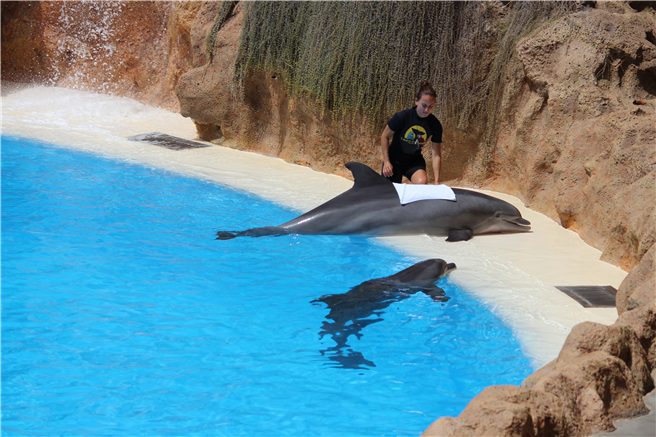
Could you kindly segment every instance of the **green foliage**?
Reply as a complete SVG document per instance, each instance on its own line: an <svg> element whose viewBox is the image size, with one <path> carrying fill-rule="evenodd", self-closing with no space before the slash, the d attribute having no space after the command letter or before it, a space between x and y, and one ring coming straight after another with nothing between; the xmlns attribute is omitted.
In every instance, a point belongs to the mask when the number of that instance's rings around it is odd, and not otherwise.
<svg viewBox="0 0 656 437"><path fill-rule="evenodd" d="M260 69L278 73L285 78L288 91L294 95L302 95L313 99L324 109L340 116L361 114L378 127L396 111L411 106L420 81L429 79L438 93L436 116L462 129L468 129L474 120L486 127L485 147L489 148L495 133L496 115L502 94L506 69L514 56L514 48L518 40L547 20L564 12L568 2L513 2L502 8L487 2L401 1L397 2L260 1L245 3L245 18L235 67L236 79L242 87L249 71ZM502 28L493 28L493 14L505 14Z"/></svg>
<svg viewBox="0 0 656 437"><path fill-rule="evenodd" d="M214 23L206 39L206 45L205 50L208 57L212 60L212 53L214 49L216 36L218 32L227 19L231 14L238 1L222 1Z"/></svg>

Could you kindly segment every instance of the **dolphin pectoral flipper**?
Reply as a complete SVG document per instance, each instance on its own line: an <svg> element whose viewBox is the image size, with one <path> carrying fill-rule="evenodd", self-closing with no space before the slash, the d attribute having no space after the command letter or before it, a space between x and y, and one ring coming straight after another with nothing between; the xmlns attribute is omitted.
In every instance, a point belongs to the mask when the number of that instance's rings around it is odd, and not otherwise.
<svg viewBox="0 0 656 437"><path fill-rule="evenodd" d="M246 236L251 237L274 236L278 236L287 235L291 233L287 229L275 226L264 227L254 228L243 231L218 231L216 240L227 240L232 239L238 237Z"/></svg>
<svg viewBox="0 0 656 437"><path fill-rule="evenodd" d="M466 241L473 237L473 231L470 229L450 229L448 232L448 238L445 240L449 242Z"/></svg>
<svg viewBox="0 0 656 437"><path fill-rule="evenodd" d="M437 286L429 287L422 290L421 291L425 294L430 297L436 302L444 302L448 301L451 297L446 296L444 290Z"/></svg>

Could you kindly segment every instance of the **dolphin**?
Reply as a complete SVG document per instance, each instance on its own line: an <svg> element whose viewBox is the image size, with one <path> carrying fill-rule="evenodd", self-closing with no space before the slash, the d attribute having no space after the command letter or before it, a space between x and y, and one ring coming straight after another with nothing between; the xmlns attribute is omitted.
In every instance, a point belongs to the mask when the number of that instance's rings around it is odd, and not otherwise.
<svg viewBox="0 0 656 437"><path fill-rule="evenodd" d="M297 218L277 226L254 228L243 231L217 231L217 239L224 240L242 236L260 237L293 234L314 234L391 236L425 234L433 236L448 236L447 241L461 241L471 239L473 235L498 232L526 232L530 230L530 222L522 218L519 210L507 202L488 195L468 190L453 188L457 200L422 200L402 205L396 190L391 182L366 165L350 161L346 166L353 173L354 183L352 188Z"/></svg>
<svg viewBox="0 0 656 437"><path fill-rule="evenodd" d="M330 334L337 345L321 351L322 355L328 354L329 359L339 364L339 367L360 369L362 366L375 367L374 363L364 358L360 352L353 351L347 343L348 337L353 335L359 339L362 337L361 330L367 326L384 320L380 316L389 305L405 299L418 292L422 292L429 296L436 302L445 302L449 299L443 290L435 285L436 281L457 267L455 264L447 262L441 259L430 259L415 264L391 276L366 281L345 293L324 296L310 302L315 303L321 302L326 304L331 311L325 318L333 322L324 321L320 334L320 338ZM370 319L375 314L378 318Z"/></svg>

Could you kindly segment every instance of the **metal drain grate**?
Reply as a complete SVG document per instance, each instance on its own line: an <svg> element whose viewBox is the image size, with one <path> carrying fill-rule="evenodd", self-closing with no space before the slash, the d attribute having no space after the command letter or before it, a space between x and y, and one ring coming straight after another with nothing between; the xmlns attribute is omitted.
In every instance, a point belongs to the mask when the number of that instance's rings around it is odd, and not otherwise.
<svg viewBox="0 0 656 437"><path fill-rule="evenodd" d="M615 299L617 290L611 286L556 286L556 288L563 292L578 302L584 307L589 308L611 308L616 307Z"/></svg>
<svg viewBox="0 0 656 437"><path fill-rule="evenodd" d="M212 147L209 145L203 144L198 142L187 140L158 132L152 132L133 136L126 138L129 140L148 143L174 150L180 150L194 148Z"/></svg>

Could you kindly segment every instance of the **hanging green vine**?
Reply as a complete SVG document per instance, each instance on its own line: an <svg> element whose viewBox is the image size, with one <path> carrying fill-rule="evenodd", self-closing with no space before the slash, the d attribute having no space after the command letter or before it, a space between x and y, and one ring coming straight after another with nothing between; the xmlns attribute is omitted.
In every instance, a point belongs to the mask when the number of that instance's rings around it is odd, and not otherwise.
<svg viewBox="0 0 656 437"><path fill-rule="evenodd" d="M507 66L512 60L517 41L546 21L567 12L569 2L513 2L501 9L487 2L435 2L413 1L383 2L333 2L260 1L245 3L245 16L235 68L235 80L243 87L245 77L250 71L261 69L282 73L289 93L314 99L321 108L340 116L362 114L370 122L379 125L396 111L411 105L420 80L429 79L438 93L437 116L444 120L451 120L461 129L468 129L474 120L486 126L484 146L489 153L495 134L496 116L502 94ZM493 14L505 14L501 28L492 28ZM491 64L482 61L490 58L489 51L496 52Z"/></svg>
<svg viewBox="0 0 656 437"><path fill-rule="evenodd" d="M218 32L227 19L231 14L238 2L239 1L227 1L223 0L221 4L214 23L206 39L206 43L205 50L207 55L211 60L212 55L215 45L216 36Z"/></svg>

